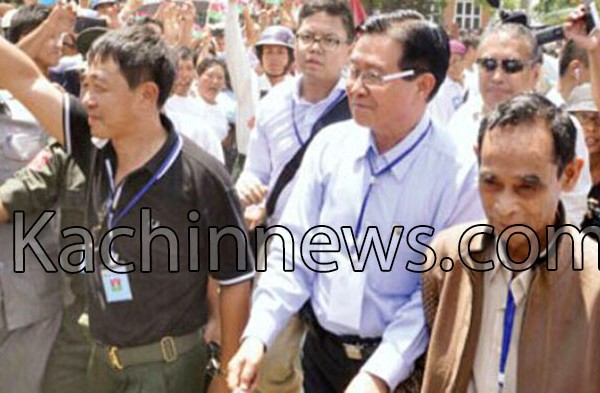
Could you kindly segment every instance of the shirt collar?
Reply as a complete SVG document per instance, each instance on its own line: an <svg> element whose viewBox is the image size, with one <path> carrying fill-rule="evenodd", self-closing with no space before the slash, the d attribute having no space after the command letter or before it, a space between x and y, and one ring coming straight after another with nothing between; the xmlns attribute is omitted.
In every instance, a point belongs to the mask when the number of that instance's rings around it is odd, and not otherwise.
<svg viewBox="0 0 600 393"><path fill-rule="evenodd" d="M310 105L316 105L320 104L324 102L330 102L341 94L345 92L345 80L342 76L338 80L336 84L330 92L328 96L322 100L316 103L310 103L302 98L300 94L303 75L298 75L293 82L294 87L292 91L292 99L296 104L303 105L301 104Z"/></svg>
<svg viewBox="0 0 600 393"><path fill-rule="evenodd" d="M382 168L410 149L417 140L433 126L430 117L427 112L422 117L418 124L410 131L406 137L392 148L383 154L379 154L372 131L370 132L367 147L360 153L359 159L371 160L374 169L378 170ZM398 179L403 172L400 165L396 165L390 170Z"/></svg>
<svg viewBox="0 0 600 393"><path fill-rule="evenodd" d="M153 157L135 172L141 171L145 171L152 175L152 174L156 173L162 164L167 158L173 147L175 145L177 136L173 125L169 118L165 115L161 113L160 116L161 125L167 130L167 140ZM112 145L112 143L107 143L105 148L112 162L113 168L116 161L116 154Z"/></svg>

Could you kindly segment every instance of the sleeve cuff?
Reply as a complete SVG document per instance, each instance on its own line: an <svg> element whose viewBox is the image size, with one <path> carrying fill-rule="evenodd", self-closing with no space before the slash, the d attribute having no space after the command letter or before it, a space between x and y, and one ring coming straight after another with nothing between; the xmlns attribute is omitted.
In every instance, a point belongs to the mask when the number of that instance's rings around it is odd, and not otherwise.
<svg viewBox="0 0 600 393"><path fill-rule="evenodd" d="M392 393L400 383L408 378L413 371L415 365L406 363L402 356L397 351L393 344L382 342L378 348L360 370L378 377L385 381Z"/></svg>
<svg viewBox="0 0 600 393"><path fill-rule="evenodd" d="M263 342L268 350L272 345L280 330L279 324L277 322L273 317L265 313L253 313L250 318L242 336L242 340L249 337L257 339Z"/></svg>
<svg viewBox="0 0 600 393"><path fill-rule="evenodd" d="M255 277L255 272L253 271L251 272L231 279L223 280L217 280L217 281L219 285L228 286L234 285L251 279Z"/></svg>

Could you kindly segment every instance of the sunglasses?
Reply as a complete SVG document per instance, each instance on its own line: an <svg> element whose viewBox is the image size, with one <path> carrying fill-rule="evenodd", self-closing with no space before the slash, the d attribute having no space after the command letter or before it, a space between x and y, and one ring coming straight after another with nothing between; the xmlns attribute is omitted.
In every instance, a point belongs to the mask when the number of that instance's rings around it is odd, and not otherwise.
<svg viewBox="0 0 600 393"><path fill-rule="evenodd" d="M510 74L514 74L520 72L527 66L533 64L533 61L525 62L520 60L512 59L506 59L500 60L493 58L481 58L476 61L480 67L488 72L493 72L500 66L505 73Z"/></svg>

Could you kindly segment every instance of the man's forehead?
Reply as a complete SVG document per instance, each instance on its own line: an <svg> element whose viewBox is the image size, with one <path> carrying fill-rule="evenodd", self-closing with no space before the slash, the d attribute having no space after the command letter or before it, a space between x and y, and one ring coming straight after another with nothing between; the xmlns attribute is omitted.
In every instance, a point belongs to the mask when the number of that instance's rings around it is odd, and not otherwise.
<svg viewBox="0 0 600 393"><path fill-rule="evenodd" d="M526 59L532 57L532 51L526 37L511 35L501 32L493 33L482 41L479 47L480 56L485 56L490 54L490 52L502 53L505 56L517 59Z"/></svg>
<svg viewBox="0 0 600 393"><path fill-rule="evenodd" d="M304 31L308 31L319 34L334 34L343 38L347 36L341 16L336 16L330 15L325 12L319 12L302 20L301 24L298 27L298 31L302 32Z"/></svg>
<svg viewBox="0 0 600 393"><path fill-rule="evenodd" d="M392 39L385 35L379 34L365 34L358 39L350 56L350 62L368 67L380 68L384 68L388 65L397 65L402 53L400 46ZM393 44L394 51L391 46L385 50L380 50L382 45L387 44Z"/></svg>
<svg viewBox="0 0 600 393"><path fill-rule="evenodd" d="M117 64L111 59L107 59L103 60L97 58L95 59L90 59L88 69L86 74L88 77L102 79L108 79L115 76L121 75L120 70Z"/></svg>
<svg viewBox="0 0 600 393"><path fill-rule="evenodd" d="M486 132L481 148L481 162L483 167L486 164L507 163L516 167L525 164L529 167L543 166L554 163L554 142L551 132L540 122L533 122L515 126L509 125L502 127L497 127Z"/></svg>

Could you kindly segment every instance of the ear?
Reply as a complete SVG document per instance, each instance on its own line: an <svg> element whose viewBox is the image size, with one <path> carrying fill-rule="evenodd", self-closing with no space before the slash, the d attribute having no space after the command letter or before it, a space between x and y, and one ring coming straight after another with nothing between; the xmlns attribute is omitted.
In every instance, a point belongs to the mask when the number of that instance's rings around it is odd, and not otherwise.
<svg viewBox="0 0 600 393"><path fill-rule="evenodd" d="M420 75L417 81L417 86L419 94L426 101L433 90L436 84L436 77L432 74L427 72Z"/></svg>
<svg viewBox="0 0 600 393"><path fill-rule="evenodd" d="M581 64L579 60L574 60L569 63L568 68L569 71L574 73L575 70L580 68L581 66Z"/></svg>
<svg viewBox="0 0 600 393"><path fill-rule="evenodd" d="M159 95L159 88L157 84L151 81L147 81L140 84L137 89L142 101L144 105L148 105L156 108Z"/></svg>
<svg viewBox="0 0 600 393"><path fill-rule="evenodd" d="M581 66L582 66L579 60L573 60L570 64L569 62L568 70L571 75L577 80L578 83L581 78Z"/></svg>
<svg viewBox="0 0 600 393"><path fill-rule="evenodd" d="M584 159L577 157L571 162L567 164L561 176L561 188L563 192L569 192L573 190L578 180L584 164Z"/></svg>
<svg viewBox="0 0 600 393"><path fill-rule="evenodd" d="M542 66L539 64L535 64L532 68L532 69L533 85L534 89L538 84L542 75Z"/></svg>

